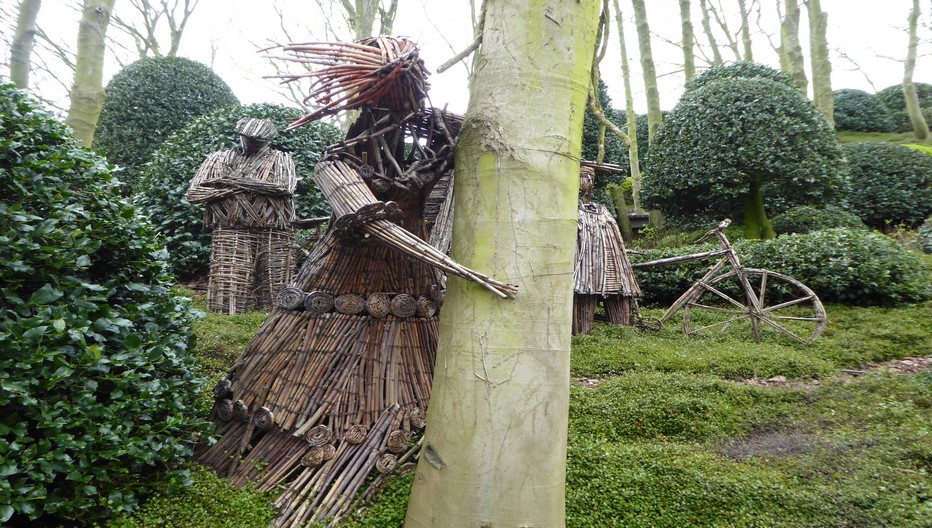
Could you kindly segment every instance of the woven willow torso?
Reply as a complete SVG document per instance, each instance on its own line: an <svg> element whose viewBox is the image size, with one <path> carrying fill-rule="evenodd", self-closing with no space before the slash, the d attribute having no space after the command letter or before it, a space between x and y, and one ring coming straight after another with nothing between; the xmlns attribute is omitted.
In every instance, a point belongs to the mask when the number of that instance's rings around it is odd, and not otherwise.
<svg viewBox="0 0 932 528"><path fill-rule="evenodd" d="M209 230L220 227L243 228L289 228L295 217L294 201L292 195L296 185L294 164L289 153L268 149L246 158L238 148L214 153L205 160L192 181L187 197L192 203L205 202L204 228ZM248 189L219 184L212 185L208 182L222 178L242 178L252 186Z"/></svg>

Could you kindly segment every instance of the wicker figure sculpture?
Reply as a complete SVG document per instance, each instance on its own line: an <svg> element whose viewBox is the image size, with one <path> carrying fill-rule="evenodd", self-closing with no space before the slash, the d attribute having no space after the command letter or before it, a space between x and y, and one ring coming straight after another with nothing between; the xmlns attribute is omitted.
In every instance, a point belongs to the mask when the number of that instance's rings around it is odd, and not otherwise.
<svg viewBox="0 0 932 528"><path fill-rule="evenodd" d="M626 254L622 237L617 222L604 206L591 200L595 173L591 166L583 165L580 169L580 201L576 259L574 273L574 289L573 334L588 333L591 329L598 303L603 302L607 318L612 324L628 325L637 314L636 297L640 295L640 290L635 280L632 268Z"/></svg>
<svg viewBox="0 0 932 528"><path fill-rule="evenodd" d="M292 194L297 182L294 165L290 154L269 148L268 143L278 134L275 126L267 119L243 118L237 124L236 129L241 141L241 147L209 154L191 181L186 197L191 204L205 203L204 228L212 231L212 244L208 288L208 307L210 311L232 314L241 313L251 308L266 309L271 307L275 295L292 279L295 263L294 255L295 237L293 226L295 210Z"/></svg>
<svg viewBox="0 0 932 528"><path fill-rule="evenodd" d="M452 170L454 137L461 123L458 117L422 106L427 74L412 42L383 36L354 44L307 44L287 49L305 61L328 66L312 74L318 82L312 96L328 105L292 127L346 108L360 108L360 115L350 127L345 140L330 148L315 168L314 179L334 210L329 230L311 251L292 283L279 294L277 305L227 376L215 389L216 403L211 415L218 423L217 443L200 454L200 460L240 485L252 481L260 490L284 489L277 502L280 513L276 526L300 526L309 521L337 523L373 469L386 474L414 452L409 443L413 429L424 425L438 337L438 312L444 289L444 272L478 283L500 297L513 297L518 289L460 265L426 242L424 211L432 186Z"/></svg>

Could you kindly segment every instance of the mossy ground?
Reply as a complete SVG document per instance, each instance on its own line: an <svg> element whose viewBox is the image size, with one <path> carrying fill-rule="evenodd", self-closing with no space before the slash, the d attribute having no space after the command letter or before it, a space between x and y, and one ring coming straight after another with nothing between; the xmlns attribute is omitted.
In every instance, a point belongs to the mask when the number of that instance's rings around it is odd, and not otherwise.
<svg viewBox="0 0 932 528"><path fill-rule="evenodd" d="M855 308L828 305L829 327L813 346L755 343L750 339L717 340L686 338L674 323L655 333L596 322L592 333L573 337L567 487L567 527L619 526L636 527L877 526L922 527L932 513L932 432L932 372L894 373L874 366L883 361L932 355L932 303L898 308ZM175 495L159 495L134 516L112 520L110 527L157 526L190 526L193 518L202 526L267 527L269 498L246 490L218 489L224 483L208 472L194 471L195 485ZM207 372L219 373L235 359L263 321L263 313L234 316L209 315L197 325L199 355ZM352 528L402 526L413 475L409 470L387 480L367 508L344 524ZM869 373L855 376L842 371L859 369Z"/></svg>

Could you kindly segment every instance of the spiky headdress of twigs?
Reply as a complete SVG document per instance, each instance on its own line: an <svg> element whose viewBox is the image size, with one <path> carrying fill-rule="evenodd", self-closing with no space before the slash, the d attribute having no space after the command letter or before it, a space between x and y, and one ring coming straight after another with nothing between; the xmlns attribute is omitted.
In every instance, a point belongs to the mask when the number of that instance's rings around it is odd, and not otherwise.
<svg viewBox="0 0 932 528"><path fill-rule="evenodd" d="M429 73L419 56L419 51L414 41L397 37L380 36L361 40L354 43L313 42L284 45L277 47L288 54L283 60L324 67L307 73L269 76L282 79L282 84L305 78L313 78L308 97L304 98L305 103L313 101L321 107L287 126L289 130L303 125L325 116L336 114L341 111L359 108L367 104L399 111L410 111L420 107L428 86L426 79Z"/></svg>

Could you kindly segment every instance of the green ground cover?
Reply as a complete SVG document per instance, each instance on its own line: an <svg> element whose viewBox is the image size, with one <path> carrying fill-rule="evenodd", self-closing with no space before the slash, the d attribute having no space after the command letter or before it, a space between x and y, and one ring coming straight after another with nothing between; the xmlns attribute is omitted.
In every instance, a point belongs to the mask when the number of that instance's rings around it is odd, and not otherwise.
<svg viewBox="0 0 932 528"><path fill-rule="evenodd" d="M567 488L567 526L691 527L696 526L923 527L932 514L932 429L932 371L917 366L932 354L932 303L895 308L853 308L840 305L827 305L830 325L814 346L754 342L749 338L686 338L674 322L656 333L598 323L590 334L573 337ZM234 490L208 471L193 471L195 483L178 494L156 496L135 515L112 520L109 527L268 526L270 498L247 490ZM198 356L207 375L221 376L265 319L262 313L234 316L209 314L196 325ZM364 512L345 524L351 527L401 527L414 469L410 468L387 480ZM881 366L914 365L913 373ZM920 357L909 365L895 360ZM863 370L867 374L853 375L843 370ZM658 316L660 310L645 310L647 316Z"/></svg>

